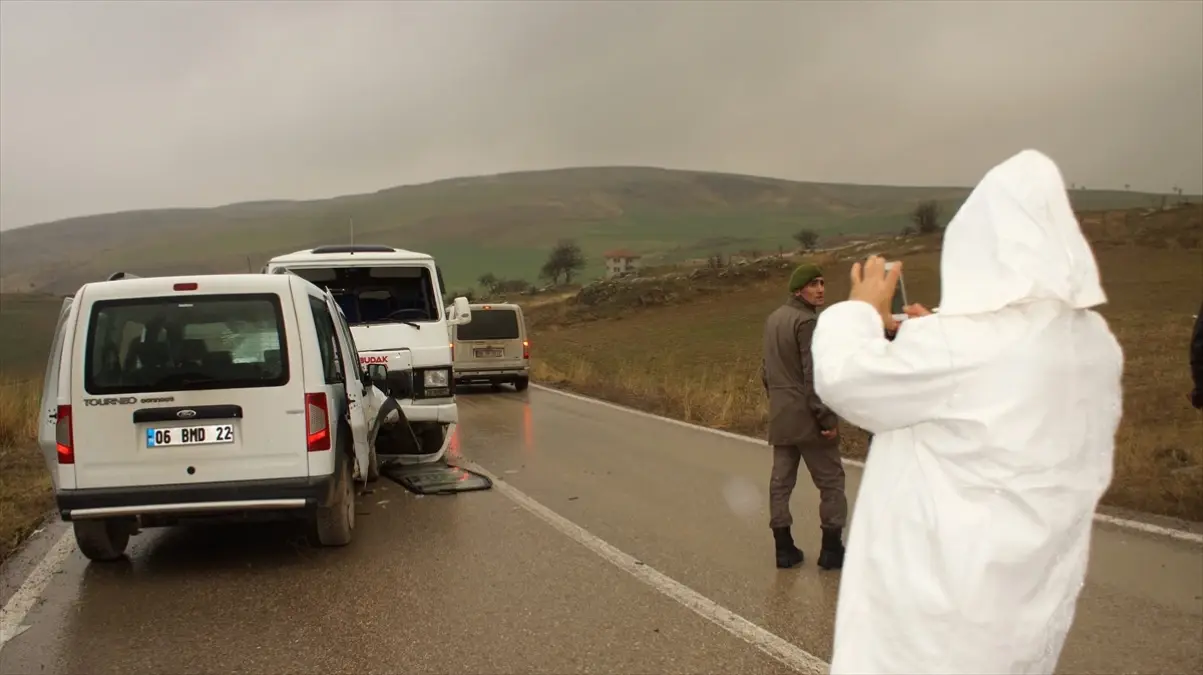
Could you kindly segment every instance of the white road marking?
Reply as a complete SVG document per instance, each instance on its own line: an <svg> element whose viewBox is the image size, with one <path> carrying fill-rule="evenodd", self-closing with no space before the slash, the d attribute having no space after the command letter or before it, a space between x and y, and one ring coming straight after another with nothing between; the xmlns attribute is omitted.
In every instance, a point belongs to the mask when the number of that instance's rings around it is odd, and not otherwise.
<svg viewBox="0 0 1203 675"><path fill-rule="evenodd" d="M489 477L493 481L494 489L570 538L649 586L797 672L816 675L828 673L830 666L826 662L669 577L613 546L543 505L531 497L471 461L462 460L460 465Z"/></svg>
<svg viewBox="0 0 1203 675"><path fill-rule="evenodd" d="M29 575L0 611L0 651L5 644L28 628L23 623L27 615L41 597L45 589L60 567L75 549L75 542L71 529L66 529L57 541Z"/></svg>
<svg viewBox="0 0 1203 675"><path fill-rule="evenodd" d="M764 440L708 427L658 415L644 411L532 382L531 387L570 398L695 430L718 435L729 439L762 446L767 446ZM1203 544L1203 534L1153 524L1104 514L1096 513L1093 518L1099 522L1149 534L1163 536L1197 544ZM859 460L843 458L843 464L864 469L864 462Z"/></svg>

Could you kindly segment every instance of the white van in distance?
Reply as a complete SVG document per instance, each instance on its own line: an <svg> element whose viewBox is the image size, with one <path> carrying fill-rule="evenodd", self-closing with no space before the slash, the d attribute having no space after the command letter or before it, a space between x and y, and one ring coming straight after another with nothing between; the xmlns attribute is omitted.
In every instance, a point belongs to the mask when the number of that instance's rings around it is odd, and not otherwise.
<svg viewBox="0 0 1203 675"><path fill-rule="evenodd" d="M528 389L530 374L530 343L521 307L513 303L471 304L473 320L470 324L452 327L454 351L454 378L457 384L489 383L495 388L504 383L511 383L518 392Z"/></svg>
<svg viewBox="0 0 1203 675"><path fill-rule="evenodd" d="M236 274L113 280L86 284L64 302L46 370L38 440L51 475L60 516L72 523L79 548L90 560L118 559L139 528L172 525L184 518L286 516L308 518L313 539L324 546L349 543L355 523L355 477L369 478L377 472L372 440L379 401L359 366L353 337L330 294L293 275Z"/></svg>
<svg viewBox="0 0 1203 675"><path fill-rule="evenodd" d="M268 274L291 273L329 291L344 314L358 347L360 363L379 372L384 365L385 381L376 380L378 386L396 402L402 421L382 429L376 447L381 461L408 464L438 461L444 456L458 418L452 378L452 352L448 327L471 322L471 311L467 298L455 298L450 308L444 309L442 273L430 255L386 246L349 244L324 246L273 257L262 270Z"/></svg>

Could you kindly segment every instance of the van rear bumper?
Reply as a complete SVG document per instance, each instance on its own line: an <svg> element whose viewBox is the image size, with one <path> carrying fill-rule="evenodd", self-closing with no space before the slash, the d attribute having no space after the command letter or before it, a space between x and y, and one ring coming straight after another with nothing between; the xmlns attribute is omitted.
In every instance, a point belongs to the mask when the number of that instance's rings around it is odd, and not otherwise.
<svg viewBox="0 0 1203 675"><path fill-rule="evenodd" d="M64 521L113 517L148 515L188 515L215 514L248 511L283 511L304 509L329 502L333 493L333 476L322 476L266 480L88 489L59 491L55 496L60 515Z"/></svg>
<svg viewBox="0 0 1203 675"><path fill-rule="evenodd" d="M455 379L459 380L465 379L504 377L509 377L513 378L520 377L526 378L531 372L531 367L524 365L514 365L516 366L470 367L456 366Z"/></svg>
<svg viewBox="0 0 1203 675"><path fill-rule="evenodd" d="M455 381L464 383L479 382L511 382L525 378L529 379L529 366L516 366L514 367L500 367L456 370L454 374Z"/></svg>

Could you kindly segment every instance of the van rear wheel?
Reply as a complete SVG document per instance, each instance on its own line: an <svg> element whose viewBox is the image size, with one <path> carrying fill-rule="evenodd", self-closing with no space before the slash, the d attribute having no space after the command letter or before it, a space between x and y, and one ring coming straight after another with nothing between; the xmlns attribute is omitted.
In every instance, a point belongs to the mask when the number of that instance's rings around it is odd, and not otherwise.
<svg viewBox="0 0 1203 675"><path fill-rule="evenodd" d="M529 386L529 377L519 377L514 383L515 390L519 392L527 390Z"/></svg>
<svg viewBox="0 0 1203 675"><path fill-rule="evenodd" d="M89 560L107 562L122 558L130 540L131 529L128 523L117 519L90 519L73 521L74 535L79 549Z"/></svg>
<svg viewBox="0 0 1203 675"><path fill-rule="evenodd" d="M345 546L351 542L355 523L355 500L353 480L349 461L343 460L338 463L334 498L331 504L318 506L312 522L312 541L322 546Z"/></svg>

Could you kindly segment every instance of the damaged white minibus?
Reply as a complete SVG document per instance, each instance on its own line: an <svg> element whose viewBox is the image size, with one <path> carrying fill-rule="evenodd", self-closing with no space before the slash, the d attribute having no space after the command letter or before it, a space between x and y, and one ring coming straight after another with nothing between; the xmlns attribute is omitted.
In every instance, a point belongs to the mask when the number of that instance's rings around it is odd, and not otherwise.
<svg viewBox="0 0 1203 675"><path fill-rule="evenodd" d="M268 274L291 273L329 291L344 315L357 345L359 362L371 372L374 384L389 397L380 410L380 430L375 446L381 461L408 464L436 462L443 458L458 420L453 378L450 327L467 324L473 319L468 299L458 296L445 311L443 275L431 255L380 245L352 244L323 246L271 258L262 271Z"/></svg>

